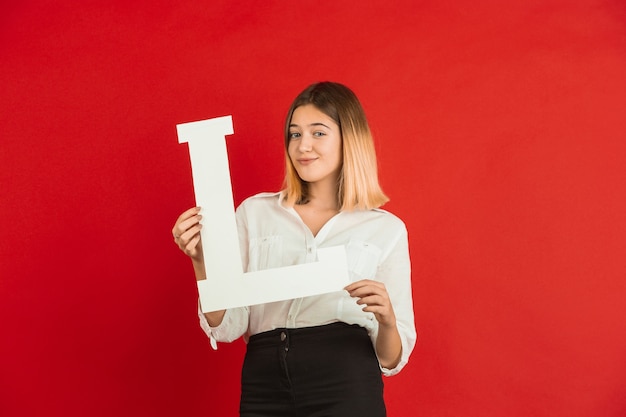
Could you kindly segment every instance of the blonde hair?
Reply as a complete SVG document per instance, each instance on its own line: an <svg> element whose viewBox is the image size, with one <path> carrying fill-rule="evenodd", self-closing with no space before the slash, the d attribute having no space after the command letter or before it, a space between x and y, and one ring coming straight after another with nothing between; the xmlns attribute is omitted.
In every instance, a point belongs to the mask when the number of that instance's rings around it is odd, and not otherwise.
<svg viewBox="0 0 626 417"><path fill-rule="evenodd" d="M304 204L309 201L308 184L299 177L288 154L289 138L289 128L294 110L300 106L311 104L328 116L339 126L342 140L343 162L338 184L338 208L348 211L356 209L366 210L380 207L389 200L380 187L378 180L376 156L372 135L363 109L356 95L347 87L341 84L330 82L320 82L309 86L296 97L288 112L285 125L285 145L286 173L284 183L284 190L287 204Z"/></svg>

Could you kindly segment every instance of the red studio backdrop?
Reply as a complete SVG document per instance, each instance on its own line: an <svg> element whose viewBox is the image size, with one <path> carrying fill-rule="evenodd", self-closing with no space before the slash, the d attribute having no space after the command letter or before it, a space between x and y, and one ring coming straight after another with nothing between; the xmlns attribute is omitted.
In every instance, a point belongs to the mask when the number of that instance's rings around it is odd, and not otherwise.
<svg viewBox="0 0 626 417"><path fill-rule="evenodd" d="M376 137L382 185L392 200L385 206L404 220L409 230L418 343L408 366L398 375L384 380L389 416L590 416L626 416L626 3L620 0L418 1L107 1L25 1L3 2L0 14L0 335L0 412L1 416L237 416L240 369L246 345L240 340L212 350L196 319L196 287L190 263L173 243L170 230L178 214L194 204L188 148L177 141L175 124L232 114L235 134L227 138L235 203L256 192L279 190L283 176L282 123L290 102L301 89L314 81L333 80L348 84L362 100Z"/></svg>

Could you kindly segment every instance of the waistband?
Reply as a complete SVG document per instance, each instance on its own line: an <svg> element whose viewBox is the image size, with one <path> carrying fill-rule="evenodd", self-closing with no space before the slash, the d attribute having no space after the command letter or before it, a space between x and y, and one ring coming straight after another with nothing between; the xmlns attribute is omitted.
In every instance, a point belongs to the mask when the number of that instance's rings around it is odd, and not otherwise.
<svg viewBox="0 0 626 417"><path fill-rule="evenodd" d="M273 346L283 344L287 342L291 344L304 343L311 344L320 343L325 344L331 341L339 341L347 338L351 339L364 337L369 339L366 329L356 324L351 325L343 322L336 322L324 325L296 328L279 328L254 335L249 338L248 347L254 347Z"/></svg>

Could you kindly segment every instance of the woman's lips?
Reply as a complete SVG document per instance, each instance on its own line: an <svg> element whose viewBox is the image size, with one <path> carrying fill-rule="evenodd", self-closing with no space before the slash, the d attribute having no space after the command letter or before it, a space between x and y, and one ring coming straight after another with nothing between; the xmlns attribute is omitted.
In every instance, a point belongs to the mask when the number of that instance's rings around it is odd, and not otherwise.
<svg viewBox="0 0 626 417"><path fill-rule="evenodd" d="M302 165L308 165L312 163L318 159L316 158L300 158L302 159L297 159L298 163Z"/></svg>

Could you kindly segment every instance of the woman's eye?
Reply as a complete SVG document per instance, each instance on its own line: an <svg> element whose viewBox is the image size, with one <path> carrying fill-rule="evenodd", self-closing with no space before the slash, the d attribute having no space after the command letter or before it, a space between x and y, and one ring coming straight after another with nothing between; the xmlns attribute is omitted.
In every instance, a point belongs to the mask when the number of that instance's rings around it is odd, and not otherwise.
<svg viewBox="0 0 626 417"><path fill-rule="evenodd" d="M300 137L300 133L296 132L290 132L289 135L289 139L296 139Z"/></svg>
<svg viewBox="0 0 626 417"><path fill-rule="evenodd" d="M325 133L320 131L316 132L314 132L313 135L315 137L321 137L325 135Z"/></svg>

